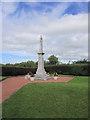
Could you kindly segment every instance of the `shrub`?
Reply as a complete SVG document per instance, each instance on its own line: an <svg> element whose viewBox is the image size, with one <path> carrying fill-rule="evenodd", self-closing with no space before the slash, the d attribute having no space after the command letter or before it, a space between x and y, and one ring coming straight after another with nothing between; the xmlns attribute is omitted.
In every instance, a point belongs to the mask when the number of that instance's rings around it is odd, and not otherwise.
<svg viewBox="0 0 90 120"><path fill-rule="evenodd" d="M36 70L36 68L25 68L11 67L2 67L2 75L5 76L14 76L21 75L25 75L30 72L34 74L35 74Z"/></svg>
<svg viewBox="0 0 90 120"><path fill-rule="evenodd" d="M82 76L87 75L88 77L88 73L89 65L85 65L87 64L83 65L79 64L80 65L75 65L71 64L73 65L64 65L50 66L46 67L46 71L52 73L57 72L59 74L63 74L70 75L68 74L75 75L84 75Z"/></svg>
<svg viewBox="0 0 90 120"><path fill-rule="evenodd" d="M86 65L77 64L79 65L75 64L71 64L73 65L57 65L49 66L45 67L46 72L52 73L57 72L59 74L63 74L70 75L68 74L73 75L80 75L84 76L84 75L88 76L89 74L88 75L89 65L84 64ZM38 68L25 68L11 67L2 67L2 73L1 71L0 74L1 76L1 72L3 76L10 76L23 75L27 75L25 74L32 72L30 73L35 74L37 69Z"/></svg>

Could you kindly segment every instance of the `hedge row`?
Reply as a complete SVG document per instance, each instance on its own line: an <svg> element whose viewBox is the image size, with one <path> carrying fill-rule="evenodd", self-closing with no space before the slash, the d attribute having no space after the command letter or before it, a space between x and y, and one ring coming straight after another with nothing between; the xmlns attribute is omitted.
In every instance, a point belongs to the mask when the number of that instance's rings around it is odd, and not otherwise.
<svg viewBox="0 0 90 120"><path fill-rule="evenodd" d="M56 72L59 74L70 75L79 75L84 76L84 75L88 76L89 75L88 71L90 66L88 65L56 65L58 66L54 66L50 67L52 66L48 67L50 66L46 67L46 70L51 73Z"/></svg>
<svg viewBox="0 0 90 120"><path fill-rule="evenodd" d="M34 75L36 72L36 68L26 68L12 67L2 67L2 75L5 76L14 76L21 75L25 75L29 72L32 72ZM1 76L1 72L0 74Z"/></svg>
<svg viewBox="0 0 90 120"><path fill-rule="evenodd" d="M68 74L73 75L80 75L84 76L84 75L88 76L88 70L90 66L88 65L59 65L55 66L49 66L45 67L46 72L52 73L57 72L59 74L63 74L70 75ZM2 75L5 76L12 76L21 75L25 75L29 72L32 72L34 75L36 73L36 69L38 68L25 68L11 67L2 67ZM1 76L1 72L0 74Z"/></svg>

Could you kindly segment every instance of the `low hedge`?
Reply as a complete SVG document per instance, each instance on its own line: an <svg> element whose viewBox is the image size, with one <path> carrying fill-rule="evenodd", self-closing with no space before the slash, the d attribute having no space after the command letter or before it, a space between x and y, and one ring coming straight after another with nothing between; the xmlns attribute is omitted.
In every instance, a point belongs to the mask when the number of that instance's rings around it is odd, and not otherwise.
<svg viewBox="0 0 90 120"><path fill-rule="evenodd" d="M2 76L14 76L21 75L25 75L29 72L32 72L34 75L36 71L36 68L26 68L12 67L2 67ZM1 74L1 73L0 72L0 74Z"/></svg>
<svg viewBox="0 0 90 120"><path fill-rule="evenodd" d="M88 72L89 69L89 65L59 65L55 66L50 66L46 67L46 71L51 72L49 73L57 72L59 74L63 74L66 75L64 74L69 75L78 75L85 76L83 75L88 76L89 75Z"/></svg>
<svg viewBox="0 0 90 120"><path fill-rule="evenodd" d="M84 64L86 65L82 64L84 65L59 65L49 66L45 67L46 72L52 73L57 72L59 74L63 74L70 75L68 74L73 75L80 75L85 76L83 75L88 76L89 74L88 73L89 65ZM21 75L25 75L29 72L32 72L34 75L36 72L37 68L25 68L11 67L2 67L2 75L5 76L12 76ZM1 76L1 72L0 74Z"/></svg>

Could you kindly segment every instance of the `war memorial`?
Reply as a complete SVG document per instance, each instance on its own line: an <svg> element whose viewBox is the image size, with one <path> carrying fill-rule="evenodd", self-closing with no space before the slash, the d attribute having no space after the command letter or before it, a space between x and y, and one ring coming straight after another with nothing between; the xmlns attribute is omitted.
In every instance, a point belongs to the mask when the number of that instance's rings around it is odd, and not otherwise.
<svg viewBox="0 0 90 120"><path fill-rule="evenodd" d="M50 77L46 72L44 68L44 59L43 55L44 57L43 48L43 39L41 35L40 40L40 46L38 56L38 66L35 77L36 80L46 80L50 78Z"/></svg>

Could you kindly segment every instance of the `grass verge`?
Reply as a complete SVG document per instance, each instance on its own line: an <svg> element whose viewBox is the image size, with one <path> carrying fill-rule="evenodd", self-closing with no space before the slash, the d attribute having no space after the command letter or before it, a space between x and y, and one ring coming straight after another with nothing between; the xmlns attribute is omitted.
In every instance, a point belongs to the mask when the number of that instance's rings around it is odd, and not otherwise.
<svg viewBox="0 0 90 120"><path fill-rule="evenodd" d="M3 102L2 106L2 110L3 118L87 118L88 116L88 77L83 76L83 77L76 76L74 79L66 83L31 83L25 86L18 91L14 94L8 99Z"/></svg>

